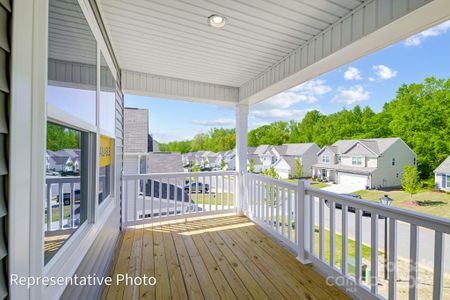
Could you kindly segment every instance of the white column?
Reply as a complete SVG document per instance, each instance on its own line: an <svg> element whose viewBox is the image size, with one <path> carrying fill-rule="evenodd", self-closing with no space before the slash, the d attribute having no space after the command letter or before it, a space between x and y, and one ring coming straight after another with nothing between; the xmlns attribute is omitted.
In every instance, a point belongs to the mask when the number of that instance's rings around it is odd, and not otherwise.
<svg viewBox="0 0 450 300"><path fill-rule="evenodd" d="M237 181L237 186L238 190L237 193L238 213L243 214L246 210L247 201L246 197L247 193L246 175L247 171L247 160L248 128L248 118L249 104L237 104L236 107L236 171L238 172Z"/></svg>

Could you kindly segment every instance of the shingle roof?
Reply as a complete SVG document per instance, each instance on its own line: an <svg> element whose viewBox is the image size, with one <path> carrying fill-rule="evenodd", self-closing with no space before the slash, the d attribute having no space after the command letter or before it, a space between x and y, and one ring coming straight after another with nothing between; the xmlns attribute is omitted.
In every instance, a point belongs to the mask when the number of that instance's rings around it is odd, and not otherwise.
<svg viewBox="0 0 450 300"><path fill-rule="evenodd" d="M365 146L365 147L369 149L376 154L379 155L383 153L396 142L401 138L377 138L376 139L372 139L350 140L339 140L333 144L337 149L337 154L343 154L356 143L358 142Z"/></svg>
<svg viewBox="0 0 450 300"><path fill-rule="evenodd" d="M314 143L294 143L292 144L284 144L280 146L274 146L274 147L280 155L299 156L303 155L309 148L315 145Z"/></svg>
<svg viewBox="0 0 450 300"><path fill-rule="evenodd" d="M263 154L269 149L270 145L261 145L257 147L256 148L253 154L263 155L261 154Z"/></svg>
<svg viewBox="0 0 450 300"><path fill-rule="evenodd" d="M262 164L262 162L259 156L260 155L254 154L249 154L247 157L250 162L251 158L253 160L255 164L258 164L256 165Z"/></svg>
<svg viewBox="0 0 450 300"><path fill-rule="evenodd" d="M450 156L449 156L433 171L436 173L450 173Z"/></svg>

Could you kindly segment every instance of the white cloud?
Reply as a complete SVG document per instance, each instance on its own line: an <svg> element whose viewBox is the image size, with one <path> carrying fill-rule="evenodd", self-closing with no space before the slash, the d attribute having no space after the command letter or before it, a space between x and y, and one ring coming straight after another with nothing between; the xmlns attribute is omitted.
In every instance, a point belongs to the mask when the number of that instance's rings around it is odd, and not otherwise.
<svg viewBox="0 0 450 300"><path fill-rule="evenodd" d="M362 80L361 72L356 68L354 67L349 67L344 73L344 78L347 80Z"/></svg>
<svg viewBox="0 0 450 300"><path fill-rule="evenodd" d="M408 47L415 46L419 46L426 38L431 37L438 36L446 33L450 28L450 21L446 21L446 22L440 24L408 38L404 41L404 45Z"/></svg>
<svg viewBox="0 0 450 300"><path fill-rule="evenodd" d="M252 110L251 113L256 117L263 119L289 120L301 120L305 116L307 112L311 111L313 109L284 109L272 108L274 109L262 110Z"/></svg>
<svg viewBox="0 0 450 300"><path fill-rule="evenodd" d="M364 89L365 88L361 85L355 85L355 86L348 88L339 88L337 93L332 100L333 103L341 103L350 104L354 103L368 100L370 95L370 92Z"/></svg>
<svg viewBox="0 0 450 300"><path fill-rule="evenodd" d="M325 94L331 91L331 87L327 85L325 80L311 80L272 97L267 100L255 105L250 111L250 115L256 119L267 121L268 120L287 120L294 119L298 120L302 119L309 109L293 109L294 104L303 103L312 104L318 101L317 97Z"/></svg>
<svg viewBox="0 0 450 300"><path fill-rule="evenodd" d="M233 119L214 119L212 120L192 120L191 123L195 125L206 126L234 126L235 124L235 120Z"/></svg>
<svg viewBox="0 0 450 300"><path fill-rule="evenodd" d="M152 130L151 134L155 140L161 143L165 143L173 141L177 141L188 140L192 139L195 134L189 135L183 135L178 132L173 131L159 130Z"/></svg>
<svg viewBox="0 0 450 300"><path fill-rule="evenodd" d="M307 95L314 96L319 96L327 93L331 91L332 89L331 87L327 85L325 80L317 79L319 80L312 80L308 81L289 90L291 92Z"/></svg>
<svg viewBox="0 0 450 300"><path fill-rule="evenodd" d="M379 79L384 80L390 79L397 76L398 71L393 70L390 68L384 65L374 65L373 68L375 72Z"/></svg>
<svg viewBox="0 0 450 300"><path fill-rule="evenodd" d="M368 80L372 82L376 81L375 80L375 78L373 77L369 77Z"/></svg>

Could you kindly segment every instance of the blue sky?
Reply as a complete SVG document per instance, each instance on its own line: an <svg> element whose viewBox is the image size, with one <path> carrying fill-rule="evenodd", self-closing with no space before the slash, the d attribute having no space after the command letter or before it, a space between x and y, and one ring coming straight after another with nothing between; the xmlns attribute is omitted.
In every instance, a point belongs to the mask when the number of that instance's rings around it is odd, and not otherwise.
<svg viewBox="0 0 450 300"><path fill-rule="evenodd" d="M398 43L320 76L301 85L279 94L256 105L251 107L249 118L249 125L250 129L279 120L288 120L292 119L300 121L309 109L316 109L325 114L333 113L345 108L351 109L356 105L371 107L374 111L379 112L385 103L393 99L399 86L405 83L421 82L425 77L450 78L450 20ZM125 95L125 107L149 108L150 121L149 125L150 131L159 142L190 139L195 135L215 127L233 128L235 119L234 109L212 105L181 101L138 96Z"/></svg>

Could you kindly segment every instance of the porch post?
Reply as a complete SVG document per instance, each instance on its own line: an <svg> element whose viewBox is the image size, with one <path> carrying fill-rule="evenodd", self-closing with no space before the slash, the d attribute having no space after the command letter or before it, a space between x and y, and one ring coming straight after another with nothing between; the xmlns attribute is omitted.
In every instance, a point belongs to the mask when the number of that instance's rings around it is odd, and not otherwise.
<svg viewBox="0 0 450 300"><path fill-rule="evenodd" d="M311 262L308 258L307 250L310 246L310 241L307 239L310 235L310 230L314 230L314 228L310 228L310 209L311 201L310 196L306 194L306 187L310 186L305 180L299 180L298 183L297 198L296 200L297 202L295 206L297 210L296 213L296 218L295 225L296 223L297 246L298 246L297 253L297 258L301 263L306 264L310 264Z"/></svg>
<svg viewBox="0 0 450 300"><path fill-rule="evenodd" d="M237 177L237 194L238 214L244 214L247 210L247 201L246 197L247 193L247 184L246 180L247 166L247 152L248 136L247 138L248 130L248 118L249 104L237 104L236 107L236 170L238 174Z"/></svg>

